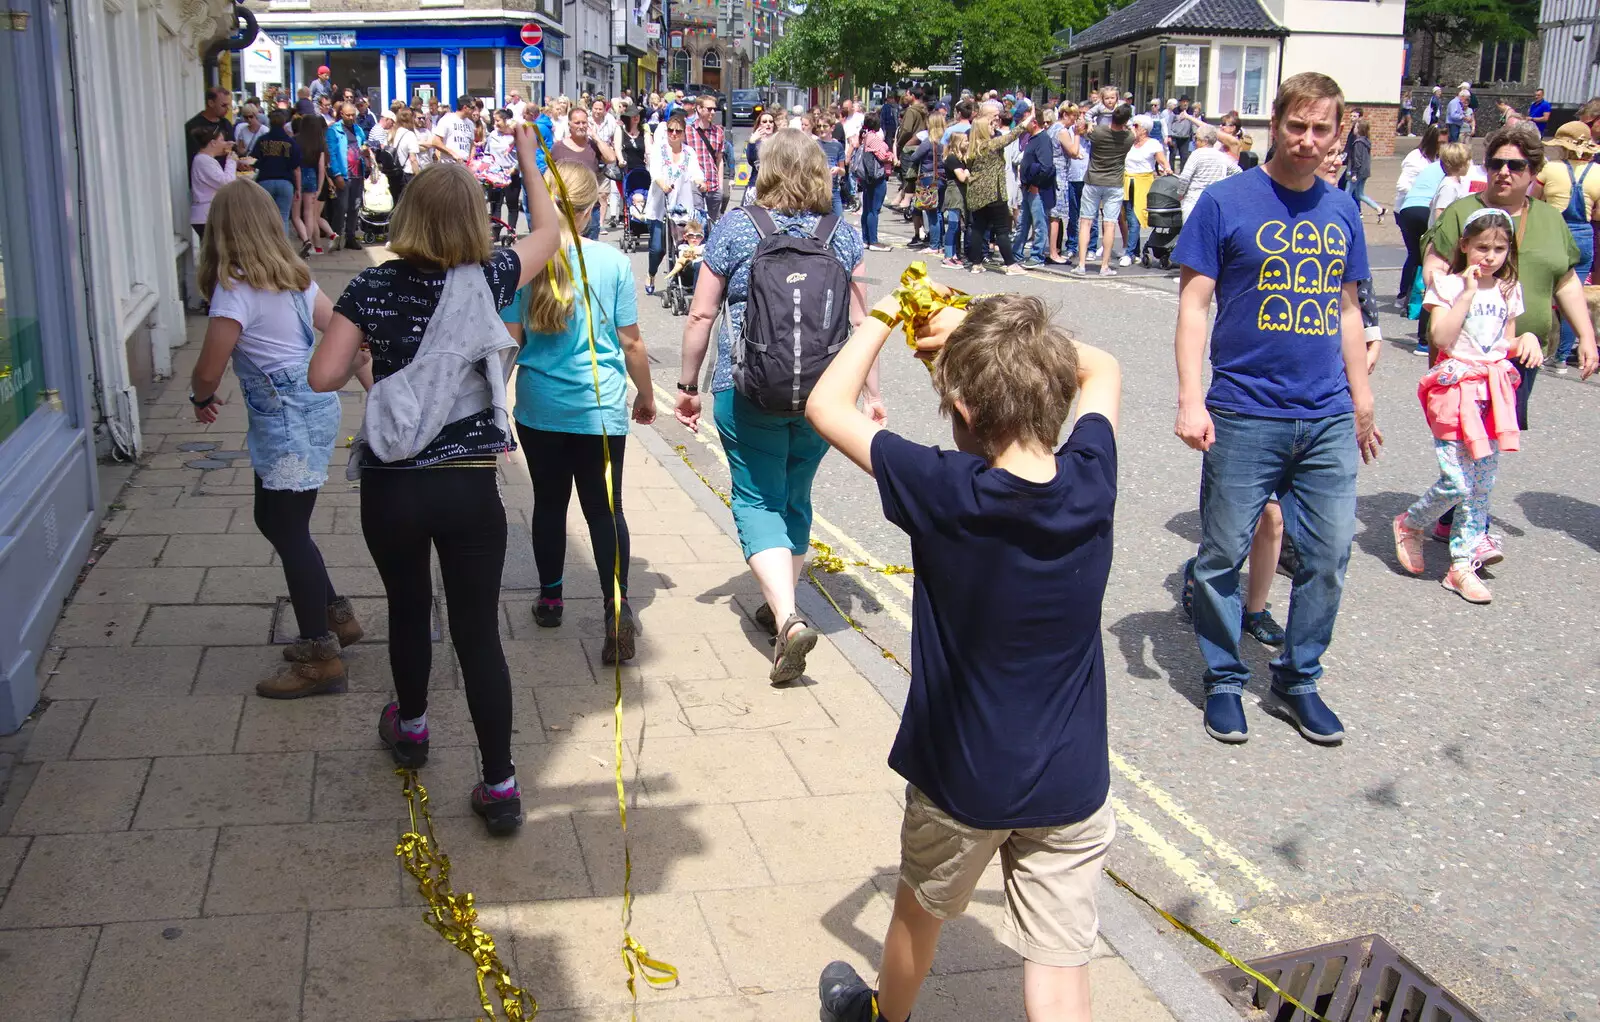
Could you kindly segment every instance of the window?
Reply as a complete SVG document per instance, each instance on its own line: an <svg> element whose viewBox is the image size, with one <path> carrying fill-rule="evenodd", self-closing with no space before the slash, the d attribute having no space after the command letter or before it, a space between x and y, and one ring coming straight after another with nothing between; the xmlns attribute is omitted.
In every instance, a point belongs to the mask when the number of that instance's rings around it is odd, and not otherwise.
<svg viewBox="0 0 1600 1022"><path fill-rule="evenodd" d="M1237 110L1241 116L1262 116L1265 112L1268 51L1267 47L1245 46L1221 46L1216 48L1218 52L1219 95L1213 112L1221 114Z"/></svg>
<svg viewBox="0 0 1600 1022"><path fill-rule="evenodd" d="M714 50L709 50L703 55L702 62L702 66L707 69L720 69L721 65L719 54Z"/></svg>
<svg viewBox="0 0 1600 1022"><path fill-rule="evenodd" d="M680 49L673 53L670 81L674 86L680 86L688 83L690 68L690 56L686 50Z"/></svg>
<svg viewBox="0 0 1600 1022"><path fill-rule="evenodd" d="M468 94L483 97L493 97L497 95L495 84L497 57L496 51L485 49L469 49L464 51L466 73L465 90Z"/></svg>
<svg viewBox="0 0 1600 1022"><path fill-rule="evenodd" d="M8 186L0 203L0 443L9 437L41 406L47 384L36 288L30 207L24 196L30 189ZM19 109L0 112L0 165L6 181L25 183L31 179L22 159L23 115ZM0 79L12 79L9 70L0 69ZM64 282L51 282L55 286L64 286Z"/></svg>
<svg viewBox="0 0 1600 1022"><path fill-rule="evenodd" d="M1482 43L1478 76L1478 82L1503 82L1522 83L1525 46L1523 40Z"/></svg>

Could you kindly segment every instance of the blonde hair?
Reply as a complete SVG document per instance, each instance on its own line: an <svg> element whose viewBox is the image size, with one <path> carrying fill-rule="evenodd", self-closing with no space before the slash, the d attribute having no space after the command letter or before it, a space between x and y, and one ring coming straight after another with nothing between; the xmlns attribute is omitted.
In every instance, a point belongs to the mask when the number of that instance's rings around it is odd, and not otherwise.
<svg viewBox="0 0 1600 1022"><path fill-rule="evenodd" d="M307 290L311 282L311 272L287 242L281 215L272 196L252 179L238 179L223 186L213 197L197 269L200 292L209 299L219 284L230 291L238 280L257 290L278 292Z"/></svg>
<svg viewBox="0 0 1600 1022"><path fill-rule="evenodd" d="M1445 143L1439 147L1439 160L1447 175L1451 177L1459 177L1467 173L1471 166L1471 151L1466 144L1459 143Z"/></svg>
<svg viewBox="0 0 1600 1022"><path fill-rule="evenodd" d="M392 216L389 249L402 258L432 269L448 269L461 265L482 263L488 260L493 250L481 184L465 166L454 162L440 162L424 167L406 186Z"/></svg>
<svg viewBox="0 0 1600 1022"><path fill-rule="evenodd" d="M1343 121L1344 108L1344 96L1340 87L1334 79L1324 74L1308 71L1294 75L1280 83L1274 102L1271 122L1274 129L1280 128L1288 115L1299 107L1328 99L1335 100L1334 122L1336 126Z"/></svg>
<svg viewBox="0 0 1600 1022"><path fill-rule="evenodd" d="M832 212L832 192L830 176L821 148L814 138L797 129L784 128L777 131L762 143L756 191L758 204L770 209L790 211L809 211L825 215Z"/></svg>
<svg viewBox="0 0 1600 1022"><path fill-rule="evenodd" d="M952 135L949 146L949 153L964 162L970 154L970 131L968 132L958 132Z"/></svg>
<svg viewBox="0 0 1600 1022"><path fill-rule="evenodd" d="M947 125L945 115L937 111L929 115L926 127L929 141L935 146L939 145Z"/></svg>
<svg viewBox="0 0 1600 1022"><path fill-rule="evenodd" d="M965 424L986 458L992 459L1014 442L1054 448L1078 388L1078 355L1070 334L1051 322L1049 311L1039 298L1029 295L1008 294L973 302L961 324L952 332L934 365L933 384L940 397L942 414L954 415L957 400L964 406L969 417Z"/></svg>
<svg viewBox="0 0 1600 1022"><path fill-rule="evenodd" d="M530 289L524 328L533 333L550 334L561 332L573 318L575 289L565 251L574 241L567 218L568 211L579 225L586 224L599 197L599 186L596 176L580 163L556 163L545 175L546 186L557 207L563 241L562 250L529 285Z"/></svg>
<svg viewBox="0 0 1600 1022"><path fill-rule="evenodd" d="M998 115L989 111L983 111L973 118L968 134L970 158L975 159L994 148L991 143L997 137L995 123Z"/></svg>

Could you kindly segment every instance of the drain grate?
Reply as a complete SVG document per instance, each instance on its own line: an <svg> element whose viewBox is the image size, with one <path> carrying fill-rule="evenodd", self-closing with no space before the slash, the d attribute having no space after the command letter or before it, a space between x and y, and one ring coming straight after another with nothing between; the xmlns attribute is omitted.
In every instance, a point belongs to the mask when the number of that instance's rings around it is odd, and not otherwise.
<svg viewBox="0 0 1600 1022"><path fill-rule="evenodd" d="M1430 978L1380 935L1369 935L1249 961L1250 965L1289 994L1333 1022L1483 1022L1482 1018ZM1206 973L1239 1008L1263 1010L1272 1022L1306 1022L1308 1017L1238 969L1230 966Z"/></svg>

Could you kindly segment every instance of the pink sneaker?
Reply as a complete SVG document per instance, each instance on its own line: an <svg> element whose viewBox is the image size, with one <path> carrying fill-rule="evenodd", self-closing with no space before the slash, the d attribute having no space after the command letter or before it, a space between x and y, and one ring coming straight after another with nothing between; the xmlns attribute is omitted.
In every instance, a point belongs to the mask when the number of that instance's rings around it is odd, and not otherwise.
<svg viewBox="0 0 1600 1022"><path fill-rule="evenodd" d="M1423 530L1412 528L1406 525L1407 513L1403 512L1393 519L1392 526L1396 555L1401 567L1407 572L1414 575L1420 575L1425 569L1422 547Z"/></svg>
<svg viewBox="0 0 1600 1022"><path fill-rule="evenodd" d="M1500 538L1492 534L1486 534L1480 540L1474 551L1473 558L1481 566L1491 566L1502 562L1506 558Z"/></svg>
<svg viewBox="0 0 1600 1022"><path fill-rule="evenodd" d="M1477 575L1474 565L1470 562L1453 561L1448 573L1441 583L1444 588L1457 594L1470 603L1482 605L1490 603L1492 598L1489 589Z"/></svg>
<svg viewBox="0 0 1600 1022"><path fill-rule="evenodd" d="M1430 533L1432 539L1441 542L1449 542L1452 529L1441 520L1435 523Z"/></svg>

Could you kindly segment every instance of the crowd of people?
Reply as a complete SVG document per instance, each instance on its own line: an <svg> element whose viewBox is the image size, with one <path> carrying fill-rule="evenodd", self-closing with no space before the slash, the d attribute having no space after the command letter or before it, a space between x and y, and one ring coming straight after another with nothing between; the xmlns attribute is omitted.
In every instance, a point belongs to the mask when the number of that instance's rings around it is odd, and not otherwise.
<svg viewBox="0 0 1600 1022"><path fill-rule="evenodd" d="M1246 741L1244 634L1273 646L1271 695L1309 742L1338 744L1346 728L1318 691L1354 538L1357 472L1383 445L1369 379L1379 360L1360 189L1370 172L1369 135L1331 77L1307 72L1279 84L1264 161L1231 114L1214 124L1181 98L1135 116L1127 94L1038 107L1023 97L892 95L880 109L759 110L745 157L757 172L739 204L728 209L731 154L712 95L485 106L465 96L449 112L401 106L374 120L357 97L332 113L332 86L308 88L309 111L248 107L234 126L222 92L189 126L199 278L211 317L191 383L196 419L214 422L230 360L247 410L256 524L280 557L298 630L284 666L256 686L262 698L292 699L344 691L343 648L364 635L308 529L339 431L339 392L354 377L369 395L347 474L360 481L361 528L387 594L393 700L380 713L378 736L400 766L427 764L433 551L483 767L468 802L492 834L511 834L523 821L511 746L512 686L498 626L508 527L495 466L520 446L528 466L538 595L528 611L539 627L562 627L567 505L576 489L604 598L606 664L636 656L623 485L629 426L657 418L632 260L600 241L634 171L649 175L640 218L651 226L645 295L653 293L670 224L683 220L694 293L683 333L674 417L700 429L705 364L741 551L765 601L754 617L772 638L771 684L796 682L821 635L795 600L811 535L813 480L830 447L873 476L888 520L909 535L917 577L910 694L888 762L908 781L900 884L876 987L837 962L820 979L823 1020L906 1022L946 921L960 914L996 853L1007 870L1007 942L1022 955L1029 1017L1087 1018L1096 870L1113 837L1100 607L1111 565L1121 375L1115 358L1063 332L1038 298L1004 294L941 308L913 331L954 437L949 451L894 435L878 384L878 355L903 313L892 293L869 305L865 264L884 207L900 208L947 267L983 270L993 244L1003 267L1092 258L1137 252L1155 180L1181 178L1176 436L1202 454L1199 550L1183 571L1204 674L1203 728L1220 742ZM1537 373L1570 346L1585 377L1600 367L1583 281L1592 266L1597 104L1547 142L1531 124L1501 126L1487 140L1482 171L1434 124L1403 168L1396 215L1411 253L1399 297L1420 291L1419 335L1433 355L1420 392L1440 475L1391 525L1398 565L1417 575L1428 532L1450 543L1444 587L1475 604L1492 599L1479 569L1508 555L1487 517L1499 453L1517 451ZM336 196L398 174L386 262L362 271L338 297L320 292L308 265ZM1287 627L1266 612L1266 588L1285 537L1293 550Z"/></svg>

